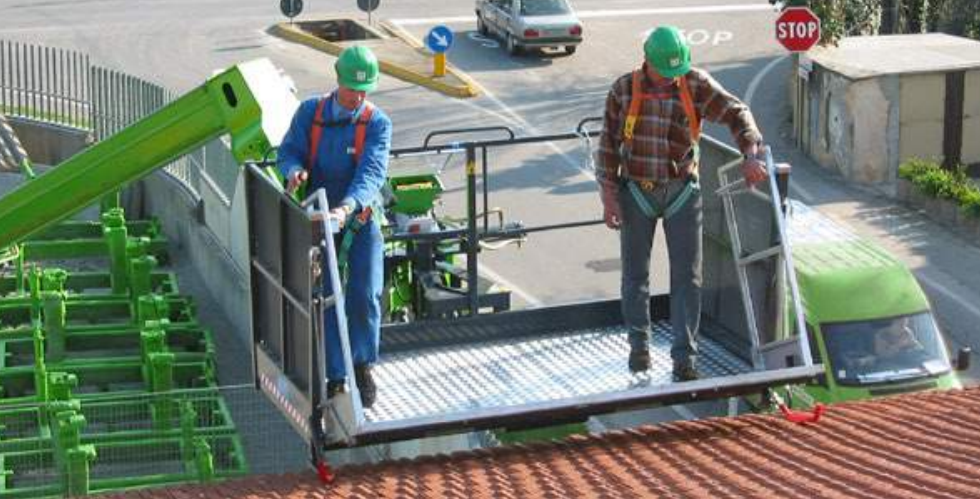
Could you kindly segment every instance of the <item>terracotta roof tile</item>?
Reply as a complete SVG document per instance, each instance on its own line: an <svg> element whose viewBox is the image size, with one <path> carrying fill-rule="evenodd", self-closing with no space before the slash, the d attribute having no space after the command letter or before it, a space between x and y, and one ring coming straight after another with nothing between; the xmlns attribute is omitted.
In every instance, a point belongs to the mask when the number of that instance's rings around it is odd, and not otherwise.
<svg viewBox="0 0 980 499"><path fill-rule="evenodd" d="M574 436L561 442L511 446L341 468L336 482L327 488L320 484L313 473L273 476L257 476L207 485L189 485L106 496L113 498L284 498L424 498L496 499L592 497L603 498L668 497L721 498L881 498L976 497L980 492L980 389L906 395L866 402L833 405L818 424L797 425L775 415L750 415L671 423L597 435Z"/></svg>

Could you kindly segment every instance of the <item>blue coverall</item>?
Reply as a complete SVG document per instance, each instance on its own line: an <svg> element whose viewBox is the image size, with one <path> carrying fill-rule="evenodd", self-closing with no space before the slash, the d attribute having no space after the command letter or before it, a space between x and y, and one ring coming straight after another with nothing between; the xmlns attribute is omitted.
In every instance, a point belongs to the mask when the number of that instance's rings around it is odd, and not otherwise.
<svg viewBox="0 0 980 499"><path fill-rule="evenodd" d="M367 206L380 206L380 191L386 179L392 124L387 115L375 106L367 127L365 140L359 163L355 165L354 146L355 122L364 105L351 112L339 104L335 97L330 97L324 108L322 120L328 124L322 130L316 161L309 176L308 194L325 187L331 209L344 205L352 207L355 214ZM383 283L383 241L380 228L373 219L357 232L348 254L348 278L345 297L349 336L354 366L375 363L378 358L381 316L381 298ZM302 102L279 149L278 166L285 179L304 166L308 159L313 118L320 96ZM328 380L341 380L346 377L336 315L328 312L325 319L327 374ZM324 280L326 294L332 292L329 278Z"/></svg>

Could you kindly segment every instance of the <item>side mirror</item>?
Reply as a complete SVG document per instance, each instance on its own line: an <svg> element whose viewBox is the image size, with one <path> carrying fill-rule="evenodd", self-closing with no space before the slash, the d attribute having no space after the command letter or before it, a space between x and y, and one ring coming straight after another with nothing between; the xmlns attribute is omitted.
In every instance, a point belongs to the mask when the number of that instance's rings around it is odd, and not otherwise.
<svg viewBox="0 0 980 499"><path fill-rule="evenodd" d="M969 347L961 347L958 351L955 368L958 371L966 371L970 368L972 349Z"/></svg>

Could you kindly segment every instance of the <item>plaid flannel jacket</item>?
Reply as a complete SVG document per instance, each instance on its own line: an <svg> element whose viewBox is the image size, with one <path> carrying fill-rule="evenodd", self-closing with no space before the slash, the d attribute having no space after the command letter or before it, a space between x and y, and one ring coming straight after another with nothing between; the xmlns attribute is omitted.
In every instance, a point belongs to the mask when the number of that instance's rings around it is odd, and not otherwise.
<svg viewBox="0 0 980 499"><path fill-rule="evenodd" d="M622 164L621 150L623 127L629 107L632 90L632 73L627 73L616 80L607 96L603 127L597 154L597 181L606 186L616 185L624 176L636 181L664 181L686 169L693 159L694 145L680 95L680 87L675 81L657 88L644 73L642 91L655 97L644 100L634 130L634 138L628 166ZM702 120L727 124L741 151L763 140L748 106L728 92L704 70L693 68L686 76L695 110Z"/></svg>

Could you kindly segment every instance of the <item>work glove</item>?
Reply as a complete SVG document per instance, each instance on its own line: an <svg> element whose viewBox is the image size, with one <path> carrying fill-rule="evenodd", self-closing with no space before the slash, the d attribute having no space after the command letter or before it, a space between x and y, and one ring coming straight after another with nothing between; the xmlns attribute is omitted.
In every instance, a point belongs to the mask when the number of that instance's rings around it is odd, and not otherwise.
<svg viewBox="0 0 980 499"><path fill-rule="evenodd" d="M606 226L617 231L621 225L621 208L619 200L619 188L615 183L609 182L600 182L600 196L603 207L603 218Z"/></svg>

